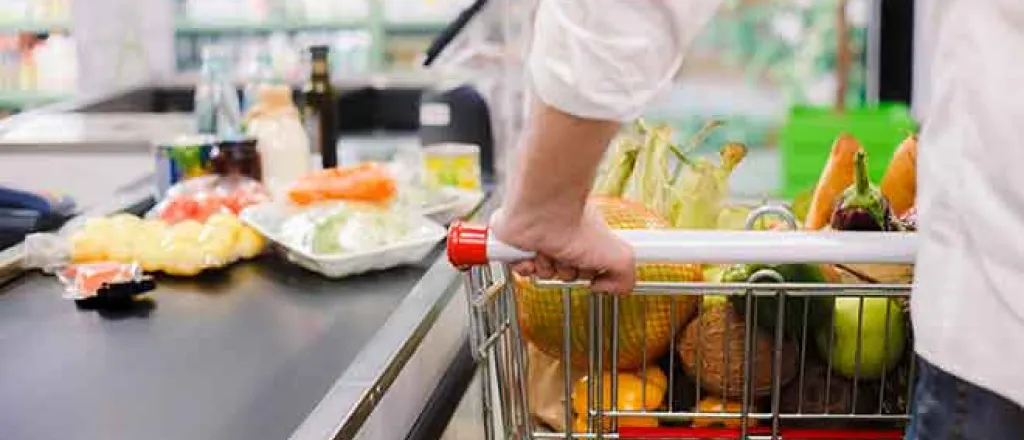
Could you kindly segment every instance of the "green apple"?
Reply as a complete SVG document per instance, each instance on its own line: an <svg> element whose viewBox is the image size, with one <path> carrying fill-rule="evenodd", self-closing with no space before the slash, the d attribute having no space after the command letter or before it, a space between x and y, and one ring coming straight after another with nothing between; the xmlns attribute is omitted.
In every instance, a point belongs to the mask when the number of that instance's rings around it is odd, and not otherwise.
<svg viewBox="0 0 1024 440"><path fill-rule="evenodd" d="M829 337L833 336L831 347L831 361L833 370L841 375L852 377L856 375L862 379L873 379L881 377L888 369L892 369L900 360L906 348L905 316L899 305L888 298L875 297L863 299L863 320L858 319L861 308L861 297L845 297L836 299L833 326L834 332L830 335L829 326L823 326L816 338L819 352L826 356L829 352ZM857 369L858 338L860 342L859 370ZM888 331L886 331L886 319L888 315Z"/></svg>

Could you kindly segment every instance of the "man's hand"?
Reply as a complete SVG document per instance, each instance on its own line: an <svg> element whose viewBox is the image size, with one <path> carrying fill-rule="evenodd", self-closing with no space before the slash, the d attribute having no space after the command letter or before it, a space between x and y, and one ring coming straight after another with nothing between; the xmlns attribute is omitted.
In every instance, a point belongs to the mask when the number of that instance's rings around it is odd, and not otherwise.
<svg viewBox="0 0 1024 440"><path fill-rule="evenodd" d="M633 250L613 233L596 212L586 206L597 167L607 147L620 126L616 122L578 118L541 103L533 111L528 134L510 183L503 210L496 214L492 221L492 231L499 240L523 250L537 252L539 256L533 260L515 265L514 269L521 274L570 281L576 279L593 279L593 290L608 293L629 293L636 283Z"/></svg>
<svg viewBox="0 0 1024 440"><path fill-rule="evenodd" d="M502 242L520 249L538 252L537 258L515 264L512 269L522 276L536 276L541 279L555 279L566 281L581 279L592 280L591 289L596 292L625 294L631 291L635 284L635 264L633 249L613 233L595 210L587 208L577 225L556 225L546 228L532 228L525 224L513 214L501 211L495 213L491 223L492 231Z"/></svg>

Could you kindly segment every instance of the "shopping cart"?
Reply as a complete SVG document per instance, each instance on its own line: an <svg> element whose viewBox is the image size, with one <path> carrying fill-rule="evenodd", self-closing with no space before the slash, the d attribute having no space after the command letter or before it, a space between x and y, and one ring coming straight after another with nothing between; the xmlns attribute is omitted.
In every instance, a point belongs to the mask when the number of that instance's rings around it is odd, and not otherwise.
<svg viewBox="0 0 1024 440"><path fill-rule="evenodd" d="M598 374L617 370L620 357L620 308L625 297L589 293L585 301L586 327L571 322L570 313L561 314L564 432L554 432L533 419L528 398L527 351L523 330L517 318L517 294L508 263L532 256L496 241L484 227L456 223L449 232L448 251L451 263L465 270L471 317L470 343L481 366L484 425L488 438L521 439L560 438L745 439L901 439L908 416L914 374L911 343L896 348L892 332L911 331L893 325L910 290L907 284L784 283L774 270L760 270L741 283L640 283L632 295L670 296L672 301L695 301L698 340L711 338L698 332L704 328L705 295L724 296L740 318L736 338L723 337L724 373L740 371L738 390L725 386L710 392L703 384L701 348L686 375L676 373L681 362L674 338L668 356L667 387L651 388L644 382L639 400L647 403L647 392L664 392L666 396L657 408L620 405L619 374ZM704 231L619 231L634 248L638 262L766 263L789 264L911 264L917 249L916 236L911 233ZM809 333L809 302L823 298L853 303L857 309L853 376L835 374L836 326L840 316L829 315L827 348L822 349ZM877 334L868 335L867 310L884 298L885 322L882 326L883 364L899 361L868 374L867 353L878 352ZM580 327L587 330L584 393L578 391L570 357ZM759 301L774 301L778 308L774 333L759 326ZM561 292L562 312L569 310L573 288L584 284L532 281L544 288ZM802 335L787 334L783 321L791 309L802 313ZM787 211L766 206L750 215L747 228L763 215L787 215ZM682 337L684 322L672 318L671 338ZM648 368L657 368L645 358L636 376L648 382ZM766 364L771 369L767 377L755 376ZM701 405L710 399L720 405ZM715 356L713 346L705 356Z"/></svg>

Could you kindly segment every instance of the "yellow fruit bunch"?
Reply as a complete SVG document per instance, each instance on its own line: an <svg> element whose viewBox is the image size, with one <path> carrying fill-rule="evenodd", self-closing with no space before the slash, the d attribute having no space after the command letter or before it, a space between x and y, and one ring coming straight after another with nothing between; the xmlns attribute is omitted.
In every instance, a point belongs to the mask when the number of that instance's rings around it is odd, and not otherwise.
<svg viewBox="0 0 1024 440"><path fill-rule="evenodd" d="M119 214L114 216L89 219L84 226L73 234L71 240L73 261L79 263L110 261L139 264L146 272L162 272L176 276L193 276L207 269L222 267L239 260L252 258L260 254L265 246L264 238L233 215L227 214L217 214L210 217L204 224L190 219L170 226L161 220L144 219L128 214Z"/></svg>

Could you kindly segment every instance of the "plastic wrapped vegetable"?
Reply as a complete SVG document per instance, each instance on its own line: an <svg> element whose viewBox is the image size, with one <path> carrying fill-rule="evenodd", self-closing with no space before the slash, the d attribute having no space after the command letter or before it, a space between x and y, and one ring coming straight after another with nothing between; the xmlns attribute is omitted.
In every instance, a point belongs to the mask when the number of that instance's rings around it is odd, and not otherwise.
<svg viewBox="0 0 1024 440"><path fill-rule="evenodd" d="M366 162L354 166L333 168L316 172L303 177L293 184L288 193L290 201L299 205L307 205L320 202L331 201L356 201L374 203L386 203L393 199L397 191L397 186L395 181L384 166L376 163Z"/></svg>
<svg viewBox="0 0 1024 440"><path fill-rule="evenodd" d="M112 262L93 263L70 265L56 272L57 277L65 286L66 298L78 301L125 301L152 290L155 286L151 278L144 276L141 268L137 265Z"/></svg>
<svg viewBox="0 0 1024 440"><path fill-rule="evenodd" d="M265 240L253 230L243 224L233 214L219 213L209 217L204 224L190 218L171 225L159 219L143 219L129 214L92 218L84 222L81 227L71 233L68 240L70 261L77 263L90 263L111 261L126 264L138 264L145 272L162 272L177 276L192 276L206 270L225 266L241 259L253 258L265 248Z"/></svg>
<svg viewBox="0 0 1024 440"><path fill-rule="evenodd" d="M203 222L215 214L239 214L245 207L269 201L269 196L262 184L249 178L239 177L204 176L200 178L192 179L177 184L169 190L164 200L155 207L153 215L171 225L187 220Z"/></svg>
<svg viewBox="0 0 1024 440"><path fill-rule="evenodd" d="M377 249L401 241L414 232L413 226L409 221L409 217L399 210L361 203L338 203L300 212L287 219L281 226L282 236L293 246L308 250L314 254L325 255L362 252Z"/></svg>

